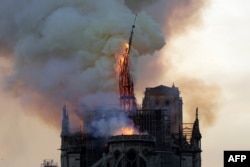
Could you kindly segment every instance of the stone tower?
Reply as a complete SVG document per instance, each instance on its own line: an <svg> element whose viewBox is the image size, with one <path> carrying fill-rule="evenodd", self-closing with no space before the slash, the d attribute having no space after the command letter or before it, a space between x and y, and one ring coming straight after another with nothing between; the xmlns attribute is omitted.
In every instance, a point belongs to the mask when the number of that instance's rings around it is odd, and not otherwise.
<svg viewBox="0 0 250 167"><path fill-rule="evenodd" d="M174 133L179 133L179 126L183 123L182 112L182 100L179 94L180 94L179 89L173 85L172 87L169 87L161 85L153 88L146 88L145 94L142 105L142 110L153 110L157 112L162 112L163 115L164 113L164 117L163 121L165 120L169 120L170 126L169 132L173 134Z"/></svg>

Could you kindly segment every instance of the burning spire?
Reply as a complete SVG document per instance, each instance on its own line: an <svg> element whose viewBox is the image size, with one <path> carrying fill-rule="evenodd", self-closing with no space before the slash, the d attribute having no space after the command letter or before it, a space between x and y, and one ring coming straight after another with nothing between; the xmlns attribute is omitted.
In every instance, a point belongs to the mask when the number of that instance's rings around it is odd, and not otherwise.
<svg viewBox="0 0 250 167"><path fill-rule="evenodd" d="M132 44L133 35L135 26L136 17L135 15L134 23L130 34L129 43L127 44L126 45L125 51L120 60L119 63L120 70L119 71L119 85L120 99L120 103L121 109L126 110L124 111L130 112L135 111L136 107L136 99L134 95L134 88L133 79L131 75L130 74L130 64L129 57L130 51Z"/></svg>

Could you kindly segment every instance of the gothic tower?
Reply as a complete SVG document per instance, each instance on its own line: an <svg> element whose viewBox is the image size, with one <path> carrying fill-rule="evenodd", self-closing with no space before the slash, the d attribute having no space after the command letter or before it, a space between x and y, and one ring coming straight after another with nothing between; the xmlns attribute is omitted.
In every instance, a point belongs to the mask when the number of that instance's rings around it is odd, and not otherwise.
<svg viewBox="0 0 250 167"><path fill-rule="evenodd" d="M172 87L169 87L161 85L153 88L146 88L145 94L142 105L142 110L152 109L156 111L161 110L162 114L164 114L164 120L169 120L170 122L169 133L174 134L179 133L179 128L182 123L183 123L182 112L182 98L180 97L180 93L178 88L174 86L174 84L173 83Z"/></svg>
<svg viewBox="0 0 250 167"><path fill-rule="evenodd" d="M201 165L201 137L202 137L200 132L199 125L198 112L198 108L196 108L196 117L193 127L192 135L191 140L191 145L192 145L194 150L193 159L193 167L200 167Z"/></svg>

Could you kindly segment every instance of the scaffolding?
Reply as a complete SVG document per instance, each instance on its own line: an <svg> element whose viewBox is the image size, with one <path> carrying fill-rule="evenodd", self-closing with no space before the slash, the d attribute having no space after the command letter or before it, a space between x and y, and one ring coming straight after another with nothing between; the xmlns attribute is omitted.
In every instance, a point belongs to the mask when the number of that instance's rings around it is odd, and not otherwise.
<svg viewBox="0 0 250 167"><path fill-rule="evenodd" d="M130 118L134 121L136 127L137 126L138 127L140 132L143 133L149 134L155 137L156 139L156 149L159 151L168 151L172 149L174 142L176 145L176 147L181 147L186 148L191 146L191 140L193 128L194 123L184 123L180 124L180 131L177 133L172 133L171 130L170 115L169 110L161 109L140 109L142 110L137 110L135 114L130 114Z"/></svg>
<svg viewBox="0 0 250 167"><path fill-rule="evenodd" d="M131 115L130 114L130 118L134 120L135 125L139 127L140 132L144 133L148 133L156 138L156 149L159 150L169 150L171 136L170 135L170 119L169 110L165 109L144 109L142 110L137 110L135 114Z"/></svg>
<svg viewBox="0 0 250 167"><path fill-rule="evenodd" d="M183 123L181 127L182 127L181 134L182 132L182 135L189 144L191 144L191 140L193 128L194 123Z"/></svg>

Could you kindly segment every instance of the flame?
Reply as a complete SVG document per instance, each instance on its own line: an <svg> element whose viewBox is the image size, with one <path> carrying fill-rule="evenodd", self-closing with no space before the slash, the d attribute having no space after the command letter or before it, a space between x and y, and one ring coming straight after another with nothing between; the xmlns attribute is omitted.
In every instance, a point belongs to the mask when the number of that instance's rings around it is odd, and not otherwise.
<svg viewBox="0 0 250 167"><path fill-rule="evenodd" d="M117 53L118 57L117 55L117 64L115 70L116 68L116 73L119 74L120 74L121 71L123 67L125 57L123 56L127 54L129 46L129 43L125 42L127 43L122 44L121 49L122 51L119 53Z"/></svg>
<svg viewBox="0 0 250 167"><path fill-rule="evenodd" d="M115 133L114 135L130 135L139 134L138 130L132 126L126 126L128 127L123 127L116 132Z"/></svg>
<svg viewBox="0 0 250 167"><path fill-rule="evenodd" d="M129 44L127 43L124 44L126 50L127 49L129 48Z"/></svg>
<svg viewBox="0 0 250 167"><path fill-rule="evenodd" d="M124 58L125 57L121 56L119 61L120 61L121 66L124 62Z"/></svg>

